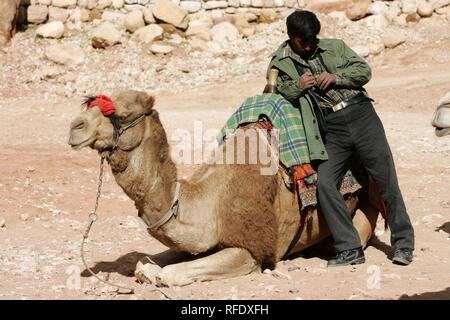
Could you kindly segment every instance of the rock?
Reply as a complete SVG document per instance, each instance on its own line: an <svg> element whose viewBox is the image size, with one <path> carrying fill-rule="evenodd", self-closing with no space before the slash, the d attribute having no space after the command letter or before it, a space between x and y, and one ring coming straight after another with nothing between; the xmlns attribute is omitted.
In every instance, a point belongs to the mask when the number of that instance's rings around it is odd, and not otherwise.
<svg viewBox="0 0 450 320"><path fill-rule="evenodd" d="M240 1L238 0L228 0L228 5L229 7L238 8L240 7Z"/></svg>
<svg viewBox="0 0 450 320"><path fill-rule="evenodd" d="M273 276L277 278L289 280L292 278L291 276L283 273L277 270L274 270L272 273Z"/></svg>
<svg viewBox="0 0 450 320"><path fill-rule="evenodd" d="M405 26L407 25L406 16L408 15L404 14L401 14L401 15L394 18L393 21L394 24L400 26Z"/></svg>
<svg viewBox="0 0 450 320"><path fill-rule="evenodd" d="M351 0L316 0L312 1L308 1L306 8L311 11L316 12L329 13L335 11L345 11L347 7L353 3L355 1Z"/></svg>
<svg viewBox="0 0 450 320"><path fill-rule="evenodd" d="M50 6L52 2L52 0L38 0L38 4L43 5ZM29 5L29 2L28 4L20 3L23 5Z"/></svg>
<svg viewBox="0 0 450 320"><path fill-rule="evenodd" d="M245 15L236 15L235 22L234 24L237 29L242 36L247 37L254 35L256 31L256 28L249 23L246 18Z"/></svg>
<svg viewBox="0 0 450 320"><path fill-rule="evenodd" d="M276 20L277 20L279 16L275 9L271 9L265 8L261 10L259 18L262 23L271 23Z"/></svg>
<svg viewBox="0 0 450 320"><path fill-rule="evenodd" d="M388 21L393 22L395 18L401 15L401 10L399 6L397 5L391 5L388 10L388 11L384 13L385 18L386 17Z"/></svg>
<svg viewBox="0 0 450 320"><path fill-rule="evenodd" d="M44 54L47 59L58 64L65 65L78 65L84 63L85 55L82 49L78 46L71 44L55 44L57 45L48 46L45 50Z"/></svg>
<svg viewBox="0 0 450 320"><path fill-rule="evenodd" d="M260 8L270 8L275 7L275 1L273 0L251 0L251 7Z"/></svg>
<svg viewBox="0 0 450 320"><path fill-rule="evenodd" d="M30 216L30 215L25 213L20 215L20 219L23 221L25 221L29 220Z"/></svg>
<svg viewBox="0 0 450 320"><path fill-rule="evenodd" d="M408 14L405 19L406 19L406 22L416 23L420 21L420 15L416 13L410 13L412 14Z"/></svg>
<svg viewBox="0 0 450 320"><path fill-rule="evenodd" d="M116 9L120 9L123 8L124 4L124 0L112 0L112 7Z"/></svg>
<svg viewBox="0 0 450 320"><path fill-rule="evenodd" d="M383 1L375 1L369 6L367 12L370 14L377 15L384 14L388 12L389 8Z"/></svg>
<svg viewBox="0 0 450 320"><path fill-rule="evenodd" d="M370 47L370 54L373 55L377 55L381 53L385 48L384 43L379 43L377 44L372 44Z"/></svg>
<svg viewBox="0 0 450 320"><path fill-rule="evenodd" d="M418 8L417 3L415 0L402 0L404 1L400 2L402 11L403 13L407 14L407 15L416 13Z"/></svg>
<svg viewBox="0 0 450 320"><path fill-rule="evenodd" d="M132 36L132 40L133 40L144 43L151 43L156 40L160 40L163 38L163 34L164 30L158 25L157 24L153 24L141 28L136 31Z"/></svg>
<svg viewBox="0 0 450 320"><path fill-rule="evenodd" d="M154 17L158 19L171 24L175 26L184 30L188 28L188 12L180 7L176 5L169 0L156 0L155 6L153 8L153 13Z"/></svg>
<svg viewBox="0 0 450 320"><path fill-rule="evenodd" d="M354 46L352 49L360 56L362 57L366 57L370 55L370 49L368 47L364 46Z"/></svg>
<svg viewBox="0 0 450 320"><path fill-rule="evenodd" d="M192 39L189 43L192 49L192 50L197 51L207 51L208 49L208 47L205 41L198 39Z"/></svg>
<svg viewBox="0 0 450 320"><path fill-rule="evenodd" d="M92 44L94 48L105 48L109 46L112 46L121 42L121 38L122 36L121 32L117 30L115 26L109 22L103 22L98 28L94 30L91 40Z"/></svg>
<svg viewBox="0 0 450 320"><path fill-rule="evenodd" d="M29 23L40 24L46 21L48 16L49 10L47 6L43 5L30 5L27 9L27 20Z"/></svg>
<svg viewBox="0 0 450 320"><path fill-rule="evenodd" d="M228 2L226 1L218 1L212 0L214 1L209 1L204 4L204 9L207 10L219 9L221 8L223 9L228 7Z"/></svg>
<svg viewBox="0 0 450 320"><path fill-rule="evenodd" d="M101 17L102 22L103 21L107 21L116 24L120 26L124 26L126 17L126 15L120 12L108 11L104 11Z"/></svg>
<svg viewBox="0 0 450 320"><path fill-rule="evenodd" d="M11 1L5 1L1 0L0 3L0 48L4 46L5 44L9 42L13 35L15 34L16 26L15 22L19 12L18 8L20 3L19 0Z"/></svg>
<svg viewBox="0 0 450 320"><path fill-rule="evenodd" d="M300 290L296 288L291 288L290 290L289 288L289 293L296 294L300 292Z"/></svg>
<svg viewBox="0 0 450 320"><path fill-rule="evenodd" d="M210 31L212 39L217 42L221 44L226 44L229 42L236 41L239 37L239 32L237 28L235 26L228 22L223 22L212 27Z"/></svg>
<svg viewBox="0 0 450 320"><path fill-rule="evenodd" d="M102 10L111 6L112 4L112 0L98 0L97 8L101 10Z"/></svg>
<svg viewBox="0 0 450 320"><path fill-rule="evenodd" d="M363 0L352 3L348 6L346 10L346 15L350 20L354 21L359 20L366 16L368 12L368 9L371 4L371 0Z"/></svg>
<svg viewBox="0 0 450 320"><path fill-rule="evenodd" d="M373 16L368 16L368 17L364 19L367 28L369 28L377 30L383 30L389 25L389 21L387 19L384 15L371 15Z"/></svg>
<svg viewBox="0 0 450 320"><path fill-rule="evenodd" d="M146 24L151 24L156 23L156 21L153 15L153 10L149 8L144 8L142 12L143 12L143 14L144 20Z"/></svg>
<svg viewBox="0 0 450 320"><path fill-rule="evenodd" d="M60 38L63 36L64 32L64 24L60 21L53 21L43 25L38 28L37 27L36 33L37 35L45 38Z"/></svg>
<svg viewBox="0 0 450 320"><path fill-rule="evenodd" d="M165 45L157 44L152 44L149 49L153 54L168 54L172 52L173 51L173 47Z"/></svg>
<svg viewBox="0 0 450 320"><path fill-rule="evenodd" d="M128 31L132 33L139 29L140 28L144 27L145 25L144 17L142 12L137 10L131 12L126 15L124 25Z"/></svg>
<svg viewBox="0 0 450 320"><path fill-rule="evenodd" d="M213 22L212 19L206 18L202 18L204 19L195 20L190 22L189 25L188 29L186 31L186 35L190 38L195 38L207 41L211 40L211 35L210 31L212 26L213 26Z"/></svg>
<svg viewBox="0 0 450 320"><path fill-rule="evenodd" d="M56 7L49 7L49 21L57 21L66 22L69 16L69 12L67 9Z"/></svg>
<svg viewBox="0 0 450 320"><path fill-rule="evenodd" d="M245 7L250 7L251 5L252 0L240 0L240 7L247 8Z"/></svg>
<svg viewBox="0 0 450 320"><path fill-rule="evenodd" d="M429 2L432 4L434 10L450 5L450 0L433 0Z"/></svg>
<svg viewBox="0 0 450 320"><path fill-rule="evenodd" d="M383 37L383 42L385 47L388 48L394 48L403 43L406 41L406 37L401 33L393 31L388 31Z"/></svg>
<svg viewBox="0 0 450 320"><path fill-rule="evenodd" d="M0 228L5 228L6 227L6 223L5 219L1 218L3 219L0 219Z"/></svg>
<svg viewBox="0 0 450 320"><path fill-rule="evenodd" d="M424 1L420 1L418 4L417 13L422 17L428 17L432 16L433 12L433 7L431 4L431 3Z"/></svg>
<svg viewBox="0 0 450 320"><path fill-rule="evenodd" d="M268 269L265 269L263 272L263 274L272 274L272 270Z"/></svg>
<svg viewBox="0 0 450 320"><path fill-rule="evenodd" d="M202 7L202 3L198 1L181 1L180 3L180 7L190 13L194 13L200 11Z"/></svg>
<svg viewBox="0 0 450 320"><path fill-rule="evenodd" d="M90 10L89 13L89 20L92 21L97 20L101 20L102 14L99 10L95 9L94 10Z"/></svg>
<svg viewBox="0 0 450 320"><path fill-rule="evenodd" d="M52 2L52 6L56 7L65 8L73 8L76 6L77 2L77 0L53 0Z"/></svg>

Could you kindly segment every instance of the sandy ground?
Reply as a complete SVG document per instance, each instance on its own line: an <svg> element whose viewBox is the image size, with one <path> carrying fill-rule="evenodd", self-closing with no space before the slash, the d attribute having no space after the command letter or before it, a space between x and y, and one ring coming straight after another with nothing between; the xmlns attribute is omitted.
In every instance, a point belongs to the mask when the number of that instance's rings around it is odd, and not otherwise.
<svg viewBox="0 0 450 320"><path fill-rule="evenodd" d="M66 143L70 121L80 109L80 99L61 98L47 101L4 95L0 100L0 218L5 220L5 226L0 229L0 299L166 299L160 292L151 292L152 286L138 284L132 274L138 258L166 250L165 246L153 239L137 224L135 206L118 187L107 168L99 211L100 219L93 227L88 245L87 259L95 271L115 282L135 287L134 295L118 295L93 279L82 266L79 249L88 214L94 205L99 163L99 156L91 150L73 151ZM449 39L439 44L410 51L394 50L385 57L385 62L374 65L374 76L367 88L383 121L396 162L400 185L415 229L417 243L414 262L408 267L394 266L390 260L389 232L383 232L382 221L377 224L377 236L366 250L367 262L362 265L327 270L325 258L312 255L294 257L278 264L277 272L253 274L221 281L198 283L179 288L163 288L164 292L176 299L410 299L421 298L450 299L450 138L437 138L429 122L438 100L449 90L450 59L438 59L443 52L450 52ZM202 121L205 128L219 128L246 97L260 92L265 80L258 77L253 83L229 83L187 90L182 94L164 92L157 95L157 106L169 137L178 128L193 131L195 121ZM179 175L188 177L193 171L193 166L179 165ZM431 63L423 65L422 59Z"/></svg>

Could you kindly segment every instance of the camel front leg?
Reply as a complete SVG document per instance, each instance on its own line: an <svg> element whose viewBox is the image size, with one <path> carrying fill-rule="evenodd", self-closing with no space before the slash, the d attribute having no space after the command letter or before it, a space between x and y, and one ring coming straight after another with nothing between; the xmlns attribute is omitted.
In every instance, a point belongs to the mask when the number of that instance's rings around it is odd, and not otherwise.
<svg viewBox="0 0 450 320"><path fill-rule="evenodd" d="M165 266L156 277L157 286L182 286L190 284L196 281L208 281L235 277L248 274L260 269L260 267L251 255L246 249L236 248L226 248L208 256L191 261Z"/></svg>

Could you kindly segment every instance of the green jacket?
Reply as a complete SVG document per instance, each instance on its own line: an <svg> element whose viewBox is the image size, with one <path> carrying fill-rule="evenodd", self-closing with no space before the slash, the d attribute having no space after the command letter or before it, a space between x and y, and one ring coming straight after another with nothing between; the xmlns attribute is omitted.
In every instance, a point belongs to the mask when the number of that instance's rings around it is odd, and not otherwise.
<svg viewBox="0 0 450 320"><path fill-rule="evenodd" d="M303 89L298 86L298 81L299 75L291 57L286 54L284 48L289 45L287 40L271 55L272 59L268 67L268 72L271 68L275 68L281 71L277 79L277 89L283 96L295 106L300 108L302 116L311 160L327 160L328 158L320 133L313 107L313 102L310 97ZM363 90L362 86L366 84L371 78L371 70L368 64L357 54L341 40L337 39L321 39L318 44L322 52L322 58L327 70L336 75L337 81L335 88L349 88ZM305 62L298 61L302 64Z"/></svg>

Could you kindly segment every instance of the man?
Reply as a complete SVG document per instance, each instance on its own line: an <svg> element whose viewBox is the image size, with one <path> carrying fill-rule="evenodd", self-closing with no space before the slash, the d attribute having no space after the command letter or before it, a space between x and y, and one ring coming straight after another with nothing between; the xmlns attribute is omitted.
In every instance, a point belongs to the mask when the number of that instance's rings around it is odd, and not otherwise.
<svg viewBox="0 0 450 320"><path fill-rule="evenodd" d="M312 160L317 160L318 186L317 192L319 203L335 242L336 256L327 263L329 267L365 263L364 252L358 235L344 201L338 189L344 175L348 168L348 160L356 155L362 165L375 180L388 211L387 222L391 230L391 243L395 250L393 262L402 265L408 265L413 260L414 240L414 231L407 213L398 184L394 163L382 124L374 109L370 99L363 87L371 79L371 70L368 64L341 40L335 39L317 39L321 26L314 13L298 9L287 18L287 31L289 39L274 52L269 68L278 68L277 89L289 101L300 108L302 115L309 146ZM325 150L320 148L325 141Z"/></svg>

